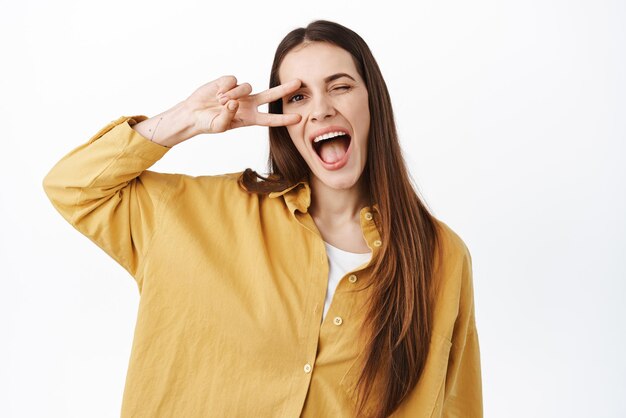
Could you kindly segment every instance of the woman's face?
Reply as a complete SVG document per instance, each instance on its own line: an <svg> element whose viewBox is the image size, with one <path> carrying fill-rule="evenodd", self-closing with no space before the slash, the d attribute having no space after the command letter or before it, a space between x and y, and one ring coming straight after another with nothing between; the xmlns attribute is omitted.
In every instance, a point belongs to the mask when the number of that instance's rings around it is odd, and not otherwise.
<svg viewBox="0 0 626 418"><path fill-rule="evenodd" d="M279 67L279 78L282 84L294 79L299 79L302 83L299 89L282 99L283 113L299 113L302 117L300 123L286 126L292 141L310 168L312 175L329 187L336 189L349 189L356 185L364 169L367 156L367 145L370 123L367 89L356 68L351 54L339 47L325 42L313 42L303 47L299 46L288 53Z"/></svg>

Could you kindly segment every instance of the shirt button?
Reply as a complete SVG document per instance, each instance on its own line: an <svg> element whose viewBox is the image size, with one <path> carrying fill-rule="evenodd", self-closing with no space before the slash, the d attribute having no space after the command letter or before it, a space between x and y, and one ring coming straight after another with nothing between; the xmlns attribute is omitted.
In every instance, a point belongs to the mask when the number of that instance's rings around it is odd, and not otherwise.
<svg viewBox="0 0 626 418"><path fill-rule="evenodd" d="M355 283L357 280L357 276L353 274L349 276L349 282L351 283Z"/></svg>
<svg viewBox="0 0 626 418"><path fill-rule="evenodd" d="M310 373L312 369L311 365L308 363L304 365L304 372L306 373Z"/></svg>
<svg viewBox="0 0 626 418"><path fill-rule="evenodd" d="M371 212L367 212L366 214L365 212L365 219L368 220L368 221L373 219L373 216Z"/></svg>
<svg viewBox="0 0 626 418"><path fill-rule="evenodd" d="M379 247L383 244L382 243L380 240L375 240L373 244L374 246Z"/></svg>
<svg viewBox="0 0 626 418"><path fill-rule="evenodd" d="M334 320L334 324L337 325L341 325L342 323L343 322L341 317L335 317Z"/></svg>

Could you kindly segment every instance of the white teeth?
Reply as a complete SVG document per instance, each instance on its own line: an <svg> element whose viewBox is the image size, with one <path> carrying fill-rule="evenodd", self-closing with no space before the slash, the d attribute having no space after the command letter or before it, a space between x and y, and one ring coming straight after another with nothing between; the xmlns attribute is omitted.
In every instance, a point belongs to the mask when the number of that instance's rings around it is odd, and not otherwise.
<svg viewBox="0 0 626 418"><path fill-rule="evenodd" d="M320 141L332 138L338 136L342 135L346 135L346 133L345 132L341 132L337 131L339 132L332 132L321 135L315 138L314 139L315 144L316 143Z"/></svg>

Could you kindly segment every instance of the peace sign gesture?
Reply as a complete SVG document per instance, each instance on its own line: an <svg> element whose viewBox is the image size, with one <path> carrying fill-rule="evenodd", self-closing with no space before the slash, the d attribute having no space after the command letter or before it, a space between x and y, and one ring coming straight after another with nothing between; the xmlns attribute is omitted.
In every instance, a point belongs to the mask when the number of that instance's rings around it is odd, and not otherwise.
<svg viewBox="0 0 626 418"><path fill-rule="evenodd" d="M196 133L218 133L241 127L254 125L265 126L284 126L298 123L302 117L298 114L276 114L262 113L257 110L260 105L278 100L290 93L296 91L300 86L301 82L297 79L256 94L251 95L252 88L249 83L237 84L237 79L233 76L223 76L215 80L201 86L185 100L186 106L192 113Z"/></svg>

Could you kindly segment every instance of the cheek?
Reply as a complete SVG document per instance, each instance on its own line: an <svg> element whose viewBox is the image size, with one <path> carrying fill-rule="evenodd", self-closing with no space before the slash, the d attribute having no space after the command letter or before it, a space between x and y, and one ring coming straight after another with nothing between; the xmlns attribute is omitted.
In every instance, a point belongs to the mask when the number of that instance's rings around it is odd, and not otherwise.
<svg viewBox="0 0 626 418"><path fill-rule="evenodd" d="M366 139L369 135L370 125L371 121L371 117L369 109L369 105L367 99L367 97L365 97L362 111L360 112L362 116L363 120L363 126L365 127L366 135Z"/></svg>
<svg viewBox="0 0 626 418"><path fill-rule="evenodd" d="M356 103L353 104L353 108L356 109L356 113L354 115L357 126L354 128L358 128L365 138L367 138L369 132L370 124L370 114L369 109L368 96L365 94L358 98Z"/></svg>
<svg viewBox="0 0 626 418"><path fill-rule="evenodd" d="M358 128L360 132L364 142L366 142L369 135L370 125L370 115L367 107L358 113Z"/></svg>

